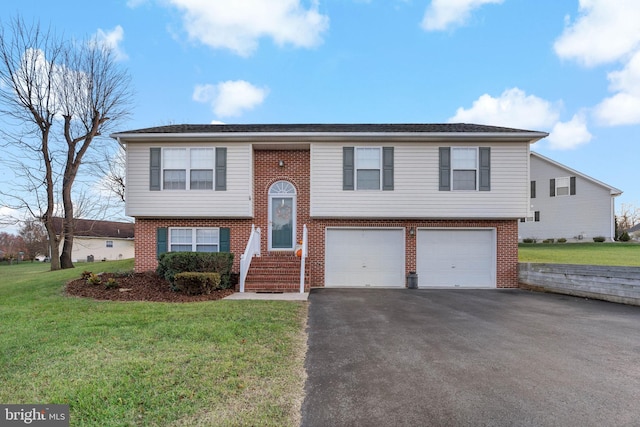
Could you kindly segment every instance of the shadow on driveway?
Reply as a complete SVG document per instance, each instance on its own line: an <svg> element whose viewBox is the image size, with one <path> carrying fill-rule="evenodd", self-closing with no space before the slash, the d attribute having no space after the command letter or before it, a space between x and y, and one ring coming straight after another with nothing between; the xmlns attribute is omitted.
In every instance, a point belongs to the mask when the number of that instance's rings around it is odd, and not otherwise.
<svg viewBox="0 0 640 427"><path fill-rule="evenodd" d="M516 290L424 290L318 289L311 292L309 302L306 396L302 408L302 426L613 426L640 425L640 308L573 297Z"/></svg>

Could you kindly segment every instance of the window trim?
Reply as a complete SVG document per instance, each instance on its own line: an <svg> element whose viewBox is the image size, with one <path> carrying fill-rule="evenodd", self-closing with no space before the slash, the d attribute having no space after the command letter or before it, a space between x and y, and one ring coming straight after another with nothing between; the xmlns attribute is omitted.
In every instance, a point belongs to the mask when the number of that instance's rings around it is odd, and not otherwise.
<svg viewBox="0 0 640 427"><path fill-rule="evenodd" d="M220 173L219 169L220 167L217 163L219 154L218 147L198 146L181 147L175 146L170 146L166 147L161 147L161 153L159 169L160 179L160 191L204 191L208 192L220 189L218 184L216 178ZM191 168L191 149L205 149L212 150L212 161L209 169L195 168ZM165 168L165 160L167 159L166 150L174 150L176 149L186 150L185 162L186 161L185 169ZM196 188L192 189L191 174L192 171L211 171L212 178L211 187L206 189ZM172 171L185 171L185 188L165 188L165 171Z"/></svg>
<svg viewBox="0 0 640 427"><path fill-rule="evenodd" d="M217 236L218 234L217 242L210 245L215 245L217 250L212 252L221 252L221 227L168 227L167 238L167 252L185 252L185 251L177 251L171 250L175 243L172 243L172 234L174 230L191 230L191 251L187 251L188 252L200 252L196 250L198 245L197 238L197 230L218 230ZM180 244L176 243L175 246L182 245L187 245L185 244Z"/></svg>
<svg viewBox="0 0 640 427"><path fill-rule="evenodd" d="M480 184L479 181L480 170L479 159L479 147L475 146L474 147L464 146L452 146L450 153L450 175L451 191L460 192L474 192L479 191ZM462 149L467 150L471 149L475 149L475 165L474 169L456 169L454 166L454 154L456 150L460 150ZM455 171L474 171L475 175L475 189L455 189L454 186L455 183L454 179L454 175Z"/></svg>
<svg viewBox="0 0 640 427"><path fill-rule="evenodd" d="M383 186L383 146L356 146L354 154L354 186L356 191L381 191ZM379 156L377 169L368 169L360 168L358 162L358 151L366 149L374 149L378 151ZM378 188L374 189L364 188L359 188L358 183L358 170L369 171L378 170L379 174L378 184Z"/></svg>

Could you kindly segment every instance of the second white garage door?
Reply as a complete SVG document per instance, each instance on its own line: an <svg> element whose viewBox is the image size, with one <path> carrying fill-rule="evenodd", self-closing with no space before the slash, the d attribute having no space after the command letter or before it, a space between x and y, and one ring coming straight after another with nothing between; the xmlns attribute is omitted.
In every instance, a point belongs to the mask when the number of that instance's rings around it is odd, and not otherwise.
<svg viewBox="0 0 640 427"><path fill-rule="evenodd" d="M450 228L448 229L419 229L417 233L417 264L418 284L419 288L432 287L470 287L479 288L496 287L496 258L495 229L458 229Z"/></svg>
<svg viewBox="0 0 640 427"><path fill-rule="evenodd" d="M325 255L325 287L404 287L405 258L404 229L356 228L326 228Z"/></svg>

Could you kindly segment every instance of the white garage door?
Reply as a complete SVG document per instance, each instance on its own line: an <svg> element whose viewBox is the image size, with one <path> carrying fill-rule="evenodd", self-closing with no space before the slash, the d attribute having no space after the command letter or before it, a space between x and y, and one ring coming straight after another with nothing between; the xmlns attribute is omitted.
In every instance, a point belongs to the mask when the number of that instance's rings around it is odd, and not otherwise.
<svg viewBox="0 0 640 427"><path fill-rule="evenodd" d="M495 230L491 229L422 229L417 231L417 264L418 284L419 288L432 287L496 287L496 257Z"/></svg>
<svg viewBox="0 0 640 427"><path fill-rule="evenodd" d="M356 228L326 228L325 255L325 287L404 287L405 256L404 229Z"/></svg>

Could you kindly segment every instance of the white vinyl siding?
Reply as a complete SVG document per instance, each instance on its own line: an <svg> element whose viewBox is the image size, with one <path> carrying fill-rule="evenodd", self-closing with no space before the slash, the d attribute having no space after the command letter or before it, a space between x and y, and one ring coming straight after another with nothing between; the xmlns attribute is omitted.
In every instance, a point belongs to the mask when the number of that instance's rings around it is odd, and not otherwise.
<svg viewBox="0 0 640 427"><path fill-rule="evenodd" d="M179 191L150 191L149 184L150 147L159 147L165 150L176 148L180 143L171 142L163 143L148 142L143 143L129 143L126 148L127 160L126 209L127 216L143 217L224 217L247 218L253 216L253 152L250 143L218 144L185 144L185 148L205 148L214 150L218 147L227 147L226 171L226 191L199 190ZM188 174L185 179L192 180ZM202 165L196 165L199 169Z"/></svg>
<svg viewBox="0 0 640 427"><path fill-rule="evenodd" d="M526 217L528 210L529 175L528 170L529 144L508 142L490 143L448 144L436 142L428 144L416 142L392 143L383 142L380 146L394 146L394 190L388 192L342 191L342 143L311 143L311 216L318 217L374 218L515 218ZM476 148L480 146L491 148L491 191L439 191L439 146Z"/></svg>
<svg viewBox="0 0 640 427"><path fill-rule="evenodd" d="M579 175L573 171L565 169L532 154L531 159L531 180L537 183L536 197L531 199L528 217L534 219L519 224L519 239L535 238L539 241L551 238L565 238L569 240L579 240L592 241L593 237L602 236L608 239L612 237L614 220L613 215L613 200L610 188ZM575 195L563 196L558 196L558 177L571 177L575 176L577 190ZM549 183L552 178L556 180L555 189L557 194L552 197L549 190ZM570 193L570 178L567 178L566 187Z"/></svg>

